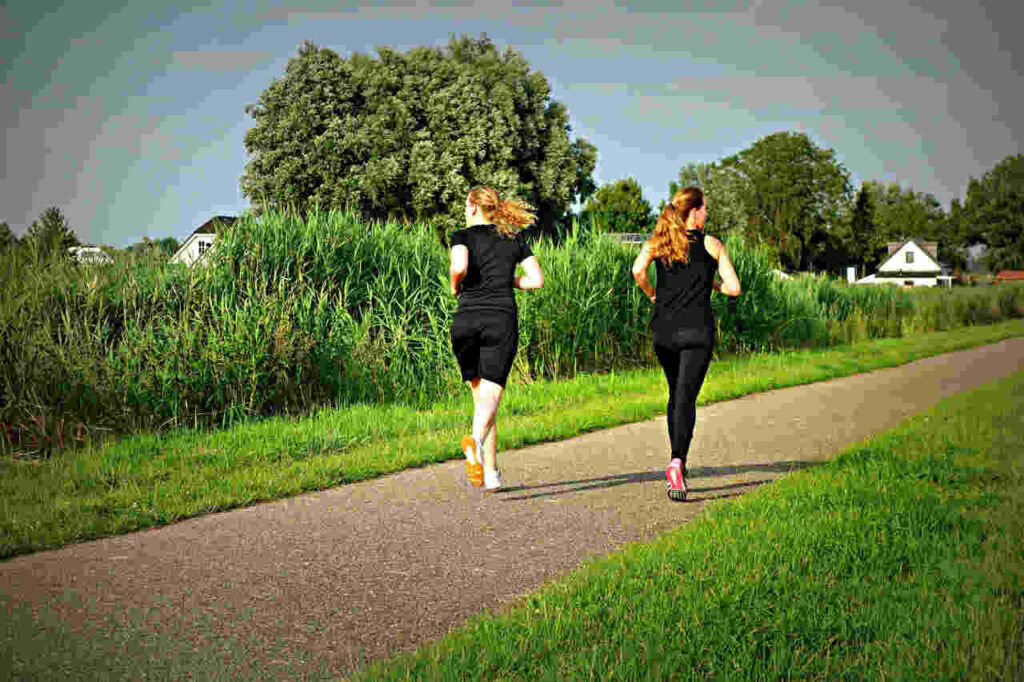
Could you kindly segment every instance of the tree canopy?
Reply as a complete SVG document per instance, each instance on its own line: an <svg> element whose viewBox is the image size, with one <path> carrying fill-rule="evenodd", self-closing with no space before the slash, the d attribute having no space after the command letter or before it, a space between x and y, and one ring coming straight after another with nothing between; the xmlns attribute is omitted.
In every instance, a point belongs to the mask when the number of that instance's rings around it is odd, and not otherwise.
<svg viewBox="0 0 1024 682"><path fill-rule="evenodd" d="M880 241L876 228L874 215L875 211L874 196L868 187L862 185L858 191L851 217L849 229L848 241L846 249L854 265L858 267L859 275L863 276L867 270L872 270L879 264L873 260L874 254L879 250Z"/></svg>
<svg viewBox="0 0 1024 682"><path fill-rule="evenodd" d="M159 251L163 256L168 258L174 255L180 246L178 240L173 237L167 237L155 240L144 237L142 241L133 244L126 248L127 251L137 254L142 254L154 250Z"/></svg>
<svg viewBox="0 0 1024 682"><path fill-rule="evenodd" d="M678 180L669 182L669 199L680 189L690 186L700 187L704 193L709 208L706 228L709 232L723 236L734 230L742 230L749 224L745 202L749 193L743 178L735 169L724 166L720 163L689 163L680 170ZM659 205L659 212L667 202L663 201Z"/></svg>
<svg viewBox="0 0 1024 682"><path fill-rule="evenodd" d="M596 229L606 232L648 232L652 227L653 215L650 203L644 198L642 189L634 178L628 177L601 186L585 205L580 217L592 222Z"/></svg>
<svg viewBox="0 0 1024 682"><path fill-rule="evenodd" d="M869 266L877 266L887 255L886 244L915 237L937 242L939 246L938 258L941 263L962 267L967 263L963 250L967 244L956 223L943 209L939 201L932 194L918 192L895 183L886 186L876 181L866 181L861 189L870 195L873 208L873 219L875 226L875 238L869 241L872 248L866 255L866 261Z"/></svg>
<svg viewBox="0 0 1024 682"><path fill-rule="evenodd" d="M733 180L743 197L744 209L748 218L746 229L756 239L765 241L777 247L784 267L806 271L820 263L829 242L835 241L835 235L848 220L852 201L852 189L847 169L837 161L834 150L818 148L804 133L778 132L760 139L746 149L721 161L721 167L734 174Z"/></svg>
<svg viewBox="0 0 1024 682"><path fill-rule="evenodd" d="M956 222L965 241L969 244L985 244L987 248L985 257L990 270L995 271L1006 269L1024 269L1024 155L1009 155L998 163L979 180L971 178L962 210L956 210Z"/></svg>
<svg viewBox="0 0 1024 682"><path fill-rule="evenodd" d="M55 252L67 257L69 248L80 244L76 234L71 230L65 217L58 207L50 207L45 210L37 220L32 223L23 240L28 245L33 248L40 257L44 258Z"/></svg>
<svg viewBox="0 0 1024 682"><path fill-rule="evenodd" d="M331 50L304 40L296 57L289 60L284 78L274 80L255 104L245 107L257 124L245 134L244 144L251 158L240 181L243 193L258 209L268 205L293 206L303 212L316 203L326 208L355 208L366 218L434 221L448 229L462 224L465 196L476 185L494 186L502 195L526 201L536 207L542 229L551 229L565 216L573 200L582 201L594 190L591 175L596 163L596 148L584 139L571 140L567 112L561 103L551 99L549 83L541 72L531 72L525 59L510 47L501 54L485 36L478 39L452 37L446 47L416 47L404 54L381 46L377 58L357 53L344 60Z"/></svg>

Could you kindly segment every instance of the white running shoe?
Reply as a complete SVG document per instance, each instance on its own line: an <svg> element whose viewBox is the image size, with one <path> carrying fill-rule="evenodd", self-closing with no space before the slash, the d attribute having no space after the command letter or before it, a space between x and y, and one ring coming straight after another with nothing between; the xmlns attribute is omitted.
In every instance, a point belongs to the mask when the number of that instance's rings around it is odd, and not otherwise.
<svg viewBox="0 0 1024 682"><path fill-rule="evenodd" d="M484 470L484 483L485 491L492 492L501 488L500 473L496 470L490 471Z"/></svg>

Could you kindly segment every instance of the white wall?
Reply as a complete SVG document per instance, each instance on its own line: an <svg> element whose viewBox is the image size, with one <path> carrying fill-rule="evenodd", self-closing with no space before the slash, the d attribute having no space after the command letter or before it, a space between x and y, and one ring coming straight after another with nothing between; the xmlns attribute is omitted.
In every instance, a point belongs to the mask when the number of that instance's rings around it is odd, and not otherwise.
<svg viewBox="0 0 1024 682"><path fill-rule="evenodd" d="M198 260L206 250L212 247L215 238L215 234L192 234L172 257L171 262L183 263L190 266Z"/></svg>
<svg viewBox="0 0 1024 682"><path fill-rule="evenodd" d="M907 242L895 254L879 267L878 273L897 272L911 273L916 272L934 272L939 269L939 265L935 262L929 254L913 242ZM907 254L910 254L911 262L907 262Z"/></svg>

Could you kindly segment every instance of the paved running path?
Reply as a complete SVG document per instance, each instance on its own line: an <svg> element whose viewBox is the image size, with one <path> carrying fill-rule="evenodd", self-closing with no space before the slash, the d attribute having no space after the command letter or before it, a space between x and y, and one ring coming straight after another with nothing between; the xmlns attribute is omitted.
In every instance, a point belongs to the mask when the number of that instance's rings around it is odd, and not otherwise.
<svg viewBox="0 0 1024 682"><path fill-rule="evenodd" d="M700 408L690 462L693 503L670 503L664 493L663 470L668 455L665 417L500 454L506 491L489 495L465 485L463 463L457 460L285 500L189 520L170 526L17 558L0 564L0 670L14 671L13 679L225 679L335 679L358 664L439 636L474 614L525 594L582 563L586 558L609 553L632 541L644 541L697 517L708 500L738 495L792 470L809 466L948 397L1024 368L1024 337L900 366L805 386L777 390Z"/></svg>

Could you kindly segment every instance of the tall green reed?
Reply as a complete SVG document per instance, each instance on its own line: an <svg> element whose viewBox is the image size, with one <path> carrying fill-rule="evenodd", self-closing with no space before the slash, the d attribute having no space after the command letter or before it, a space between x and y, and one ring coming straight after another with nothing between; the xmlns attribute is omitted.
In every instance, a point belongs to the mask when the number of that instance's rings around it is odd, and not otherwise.
<svg viewBox="0 0 1024 682"><path fill-rule="evenodd" d="M272 414L300 414L322 405L391 402L424 406L462 387L448 335L457 302L447 291L448 254L432 226L363 222L351 213L315 209L303 217L288 211L269 211L260 217L246 216L221 233L204 266L185 268L152 254L122 254L109 266L82 266L56 256L42 260L17 248L0 255L0 424L5 428L0 448L45 451L85 434L221 424ZM807 275L782 282L772 273L779 261L766 247L749 245L737 236L725 240L744 289L734 309L717 293L712 299L719 325L718 353L769 351L786 347L817 346L988 322L1024 314L1024 287L993 287L948 291L849 286L831 278ZM516 293L520 314L520 348L511 378L512 383L656 364L649 325L652 306L633 281L630 268L638 250L578 224L560 244L542 238L532 245L546 275L543 289Z"/></svg>

